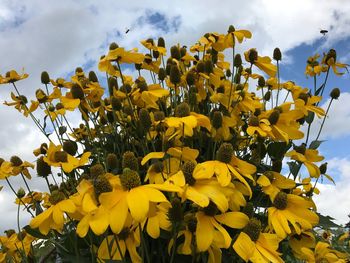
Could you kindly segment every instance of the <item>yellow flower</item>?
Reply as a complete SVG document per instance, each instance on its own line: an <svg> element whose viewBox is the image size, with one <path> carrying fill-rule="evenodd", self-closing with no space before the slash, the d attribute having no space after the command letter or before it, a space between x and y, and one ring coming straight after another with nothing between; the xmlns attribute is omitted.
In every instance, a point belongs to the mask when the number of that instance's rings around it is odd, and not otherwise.
<svg viewBox="0 0 350 263"><path fill-rule="evenodd" d="M0 84L14 83L15 82L19 80L21 80L27 78L29 75L25 73L24 73L21 75L20 75L14 70L10 70L12 71L7 72L4 78L0 74Z"/></svg>
<svg viewBox="0 0 350 263"><path fill-rule="evenodd" d="M307 248L311 249L315 247L315 239L314 234L310 231L305 231L298 235L298 234L291 235L290 239L289 240L289 245L291 248L295 257L302 260L304 258L304 254L302 250L302 248Z"/></svg>
<svg viewBox="0 0 350 263"><path fill-rule="evenodd" d="M268 195L272 201L278 193L283 189L291 189L295 187L296 185L294 180L289 179L285 177L279 173L271 171L268 171L263 174L259 176L257 182L261 187L264 193Z"/></svg>
<svg viewBox="0 0 350 263"><path fill-rule="evenodd" d="M236 252L243 260L247 262L249 261L255 263L281 262L284 262L280 257L281 254L277 251L279 245L279 241L278 237L274 234L265 233L261 233L261 224L258 220L253 218L246 223L245 227L236 240L233 245L233 248Z"/></svg>
<svg viewBox="0 0 350 263"><path fill-rule="evenodd" d="M61 232L64 224L64 212L71 213L75 212L76 208L73 201L69 199L65 199L63 192L53 191L51 197L50 196L51 207L46 210L32 219L30 223L30 227L35 228L39 228L39 231L46 236L51 229Z"/></svg>
<svg viewBox="0 0 350 263"><path fill-rule="evenodd" d="M32 112L34 112L37 108L39 104L40 103L32 100L31 102L31 106L29 108L26 106L27 102L28 102L26 97L22 95L18 96L11 92L11 97L13 101L14 102L9 102L5 101L4 104L8 106L15 106L15 107L19 112L23 112L23 114L26 118Z"/></svg>
<svg viewBox="0 0 350 263"><path fill-rule="evenodd" d="M135 229L131 227L131 223L128 223L128 226L123 229L118 235L110 235L105 238L99 246L97 254L99 259L108 261L112 260L116 260L121 261L125 256L127 249L130 257L132 262L141 263L142 259L137 252L136 248L140 246L140 231L139 226Z"/></svg>
<svg viewBox="0 0 350 263"><path fill-rule="evenodd" d="M285 154L285 156L297 161L303 163L307 169L311 177L315 177L316 178L320 176L320 170L318 166L313 163L316 162L323 161L324 157L320 155L318 155L318 150L312 149L306 149L305 145L303 144L300 146L294 147L294 150L291 151Z"/></svg>
<svg viewBox="0 0 350 263"><path fill-rule="evenodd" d="M131 96L136 105L140 107L159 109L159 107L157 103L158 100L169 95L169 90L166 90L162 88L159 84L155 84L147 85L147 84L144 80L140 80L133 92L132 90Z"/></svg>
<svg viewBox="0 0 350 263"><path fill-rule="evenodd" d="M316 245L314 251L313 251L309 248L305 247L301 248L301 250L304 254L303 259L310 263L327 262L345 263L348 256L346 254L330 248L330 244L323 242L319 241Z"/></svg>
<svg viewBox="0 0 350 263"><path fill-rule="evenodd" d="M196 213L197 224L196 231L196 240L198 251L201 252L207 251L213 242L216 235L221 235L223 239L222 248L228 248L230 245L232 240L229 234L225 228L221 224L225 225L231 228L240 229L244 227L248 223L249 219L246 215L240 212L228 212L221 214L216 215L217 209L214 203L210 203L208 207L204 208L203 210Z"/></svg>
<svg viewBox="0 0 350 263"><path fill-rule="evenodd" d="M149 212L147 216L147 221L146 230L149 235L154 239L155 239L159 238L160 234L160 229L167 230L165 231L170 231L171 229L171 224L168 218L168 211L170 207L170 203L161 202L163 203L158 204L151 202L150 205ZM142 223L143 227L146 222L146 220Z"/></svg>
<svg viewBox="0 0 350 263"><path fill-rule="evenodd" d="M277 67L273 64L271 62L271 58L267 56L263 57L258 56L257 52L254 48L244 52L244 53L246 61L251 63L258 67L261 70L271 77L273 77L275 76L277 71ZM253 53L256 53L256 55L252 56Z"/></svg>
<svg viewBox="0 0 350 263"><path fill-rule="evenodd" d="M274 230L279 237L284 239L287 235L292 233L293 228L298 235L304 230L309 230L318 223L319 219L315 212L314 212L309 209L313 207L313 202L308 201L301 197L293 194L287 194L283 192L279 192L273 200L273 207L268 207L268 220L270 228ZM289 223L291 224L292 228L290 227Z"/></svg>
<svg viewBox="0 0 350 263"><path fill-rule="evenodd" d="M144 59L144 55L140 53L137 53L135 49L131 51L125 51L125 49L120 47L108 51L106 58L107 60L112 61L117 61L121 63L133 63L138 64L142 63Z"/></svg>
<svg viewBox="0 0 350 263"><path fill-rule="evenodd" d="M175 192L182 191L179 187L175 186L150 184L142 185L138 173L129 169L124 169L123 174L118 176L115 176L109 181L114 188L113 192L102 193L99 198L101 205L105 207L109 212L109 223L113 232L118 234L123 228L129 214L136 222L141 223L146 219L149 212L150 203L168 202L168 200L160 190Z"/></svg>
<svg viewBox="0 0 350 263"><path fill-rule="evenodd" d="M344 74L344 72L340 72L339 73L338 68L344 68L348 71L347 67L350 66L347 64L336 62L337 54L336 56L336 51L333 49L331 49L323 58L322 63L327 66L331 67L333 71L336 75L340 76Z"/></svg>
<svg viewBox="0 0 350 263"><path fill-rule="evenodd" d="M328 68L329 67L323 64L320 64L318 60L320 56L321 55L317 54L308 58L306 67L305 71L305 75L312 77L317 76L315 75L320 75L321 72L326 72Z"/></svg>
<svg viewBox="0 0 350 263"><path fill-rule="evenodd" d="M84 165L85 164L89 161L89 158L91 154L90 152L86 152L79 158L81 159L76 158L62 150L61 151L62 147L61 145L56 146L53 142L50 142L50 146L47 150L47 154L44 158L44 160L48 165L56 167L62 167L63 170L68 173L72 171L74 169Z"/></svg>
<svg viewBox="0 0 350 263"><path fill-rule="evenodd" d="M225 37L225 43L227 47L234 47L235 45L235 40L236 40L240 43L242 43L245 38L246 38L250 39L252 36L251 32L247 30L234 30L236 29L232 26L230 26L227 34Z"/></svg>
<svg viewBox="0 0 350 263"><path fill-rule="evenodd" d="M259 118L255 116L251 116L249 120L247 131L247 133L251 136L255 135L256 134L260 135L262 137L266 137L268 134L272 129L270 126L270 122L266 119L259 119Z"/></svg>
<svg viewBox="0 0 350 263"><path fill-rule="evenodd" d="M324 116L325 112L322 108L315 106L315 104L321 101L322 97L318 96L310 96L309 94L301 92L293 92L293 96L294 100L295 108L300 110L305 114L303 115L307 116L309 112L313 112L319 117Z"/></svg>

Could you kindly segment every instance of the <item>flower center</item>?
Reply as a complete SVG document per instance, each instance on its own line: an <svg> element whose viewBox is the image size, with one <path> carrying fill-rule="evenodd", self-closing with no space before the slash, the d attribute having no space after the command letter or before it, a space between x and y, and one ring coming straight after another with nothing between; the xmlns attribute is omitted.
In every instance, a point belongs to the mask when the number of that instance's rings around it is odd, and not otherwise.
<svg viewBox="0 0 350 263"><path fill-rule="evenodd" d="M190 115L190 109L189 105L185 102L183 102L177 106L175 112L175 116L178 117L185 117Z"/></svg>
<svg viewBox="0 0 350 263"><path fill-rule="evenodd" d="M132 170L128 168L125 168L120 176L120 178L121 184L124 189L125 190L129 190L133 188L137 187L141 185L141 180L139 174L135 171Z"/></svg>
<svg viewBox="0 0 350 263"><path fill-rule="evenodd" d="M219 111L214 111L212 117L212 126L216 129L220 129L218 128L222 127L223 120L223 116L221 112Z"/></svg>
<svg viewBox="0 0 350 263"><path fill-rule="evenodd" d="M279 110L274 110L271 114L268 119L271 125L275 125L278 122L280 114Z"/></svg>
<svg viewBox="0 0 350 263"><path fill-rule="evenodd" d="M273 204L276 208L280 210L284 210L287 206L287 194L284 192L279 192L276 196L273 202Z"/></svg>
<svg viewBox="0 0 350 263"><path fill-rule="evenodd" d="M254 218L251 218L248 223L243 230L243 232L244 232L250 237L253 242L256 242L259 238L261 230L261 223L258 219Z"/></svg>
<svg viewBox="0 0 350 263"><path fill-rule="evenodd" d="M230 163L233 155L234 154L234 150L232 144L228 143L223 143L219 148L217 152L217 160L226 163Z"/></svg>
<svg viewBox="0 0 350 263"><path fill-rule="evenodd" d="M209 205L207 207L203 208L203 212L208 216L215 216L219 211L215 203L211 201L210 201Z"/></svg>
<svg viewBox="0 0 350 263"><path fill-rule="evenodd" d="M56 162L67 162L67 153L63 151L58 151L54 153L54 158Z"/></svg>
<svg viewBox="0 0 350 263"><path fill-rule="evenodd" d="M185 180L187 184L191 186L195 184L196 180L193 177L193 172L195 168L195 163L190 161L186 161L182 167L182 171L185 177Z"/></svg>
<svg viewBox="0 0 350 263"><path fill-rule="evenodd" d="M249 120L249 125L251 126L258 127L259 125L259 121L258 117L254 116L251 116Z"/></svg>
<svg viewBox="0 0 350 263"><path fill-rule="evenodd" d="M49 198L50 203L54 205L60 202L61 201L65 200L65 198L64 194L60 191L58 190L54 190Z"/></svg>

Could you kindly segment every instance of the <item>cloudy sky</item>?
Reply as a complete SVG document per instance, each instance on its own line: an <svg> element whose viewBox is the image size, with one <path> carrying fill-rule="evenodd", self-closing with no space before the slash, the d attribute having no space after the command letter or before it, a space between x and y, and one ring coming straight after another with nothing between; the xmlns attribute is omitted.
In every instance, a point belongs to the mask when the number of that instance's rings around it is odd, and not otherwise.
<svg viewBox="0 0 350 263"><path fill-rule="evenodd" d="M334 47L338 52L338 61L350 64L350 30L350 2L338 0L295 0L287 1L280 0L222 1L218 4L213 1L202 0L198 1L112 1L49 0L45 1L33 0L22 1L16 0L0 0L0 75L11 69L23 70L31 75L28 79L19 83L20 91L31 99L35 90L40 87L40 73L44 70L49 71L51 78L66 77L78 66L82 66L85 71L96 70L96 63L99 57L106 52L109 43L114 42L129 49L141 46L139 41L150 37L157 38L162 35L166 40L168 46L178 43L189 46L207 32L226 32L229 25L233 25L238 29L249 29L253 34L253 38L243 44L242 50L254 47L263 55L271 55L274 48L278 47L283 51L282 76L284 80L293 80L303 87L312 87L312 80L305 77L304 72L307 57L316 53L323 53ZM338 79L331 76L329 90L338 86L342 92L340 99L333 104L321 138L328 140L319 148L329 162L329 173L336 178L337 185L333 186L324 181L320 188L322 195L316 199L320 212L336 217L338 223L345 223L350 212L350 175L350 108L349 73ZM44 140L29 119L22 117L14 109L0 104L0 119L2 126L0 133L0 156L6 159L15 154L19 154L24 160L33 161L32 151ZM0 215L6 215L0 222L0 231L15 226L16 207L11 203L13 199L9 189L5 187L0 194ZM9 99L10 86L1 86L0 93L1 102ZM35 190L43 187L35 177L31 185ZM325 37L320 34L320 29L326 29L330 32ZM11 179L16 186L20 182L19 178ZM22 214L21 225L25 224L26 217ZM326 97L324 106L328 105ZM131 30L125 35L127 29Z"/></svg>

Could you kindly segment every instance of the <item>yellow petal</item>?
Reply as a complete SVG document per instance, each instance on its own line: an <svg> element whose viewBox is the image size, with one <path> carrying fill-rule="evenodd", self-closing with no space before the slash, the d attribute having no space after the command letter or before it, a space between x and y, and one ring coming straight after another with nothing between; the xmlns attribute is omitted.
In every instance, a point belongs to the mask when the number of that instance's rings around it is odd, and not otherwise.
<svg viewBox="0 0 350 263"><path fill-rule="evenodd" d="M249 220L248 216L243 213L239 212L227 212L227 213L219 215L216 215L215 217L219 222L228 226L232 228L235 228L240 229L246 226Z"/></svg>
<svg viewBox="0 0 350 263"><path fill-rule="evenodd" d="M149 199L147 195L143 192L143 188L135 188L131 189L127 196L127 203L132 217L138 222L142 222L146 217L149 210Z"/></svg>
<svg viewBox="0 0 350 263"><path fill-rule="evenodd" d="M233 243L233 248L236 252L243 260L247 262L250 259L254 252L255 248L255 243L251 241L251 240L247 234L243 232L241 232L238 237L234 244Z"/></svg>
<svg viewBox="0 0 350 263"><path fill-rule="evenodd" d="M213 234L214 228L212 224L211 225L210 217L206 216L203 213L199 212L196 214L197 220L196 237L197 245L199 252L203 252L207 250L211 244L213 240Z"/></svg>
<svg viewBox="0 0 350 263"><path fill-rule="evenodd" d="M143 165L149 161L151 159L162 159L164 157L165 153L163 152L152 152L148 154L142 159L141 164L142 165Z"/></svg>

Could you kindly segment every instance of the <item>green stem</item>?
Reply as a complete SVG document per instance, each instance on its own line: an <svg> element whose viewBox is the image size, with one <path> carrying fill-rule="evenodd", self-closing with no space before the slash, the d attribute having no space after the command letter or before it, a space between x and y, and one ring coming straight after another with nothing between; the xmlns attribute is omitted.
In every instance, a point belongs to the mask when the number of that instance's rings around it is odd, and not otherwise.
<svg viewBox="0 0 350 263"><path fill-rule="evenodd" d="M321 125L317 136L315 140L317 141L320 135L322 130L327 116L331 105L333 101L333 99L332 97L328 106L324 117Z"/></svg>

